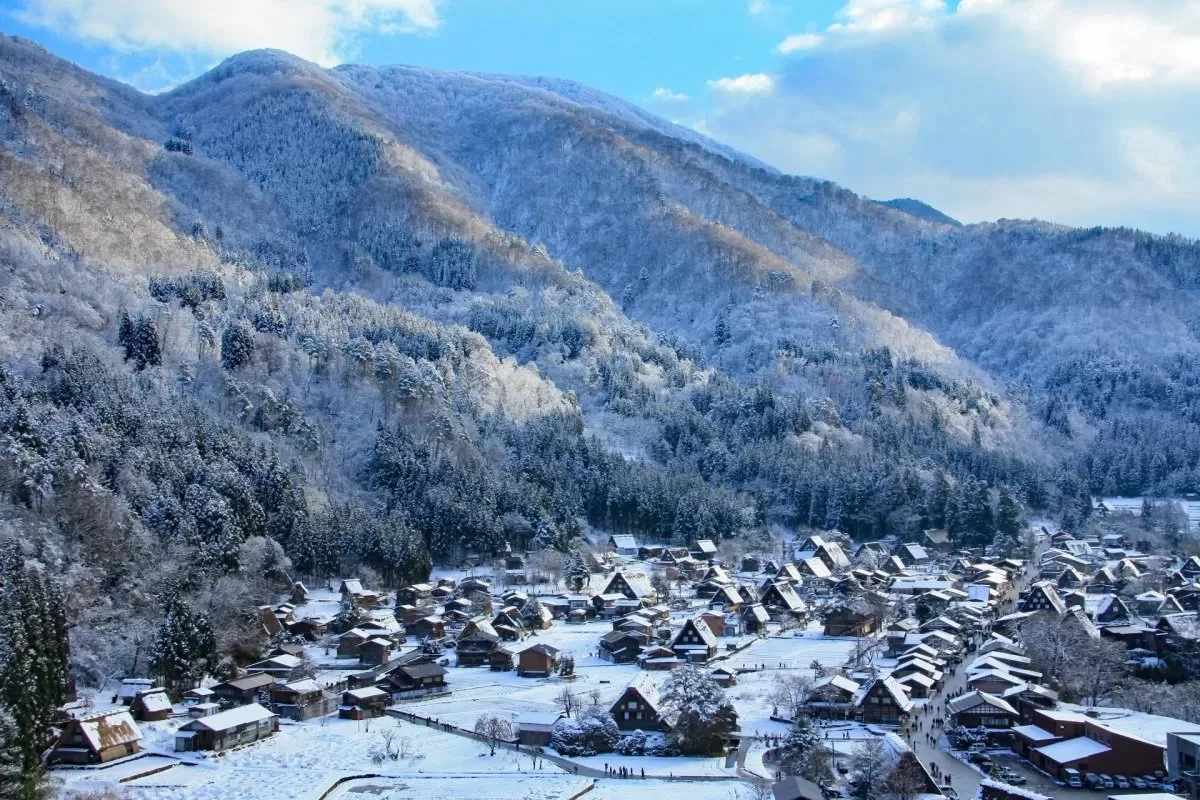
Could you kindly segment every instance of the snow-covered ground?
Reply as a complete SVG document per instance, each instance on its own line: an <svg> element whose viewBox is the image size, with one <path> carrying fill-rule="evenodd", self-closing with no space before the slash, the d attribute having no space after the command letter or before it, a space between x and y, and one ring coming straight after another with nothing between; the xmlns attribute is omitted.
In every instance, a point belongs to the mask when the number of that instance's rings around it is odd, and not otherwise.
<svg viewBox="0 0 1200 800"><path fill-rule="evenodd" d="M815 623L805 630L790 631L781 635L759 640L746 649L721 662L725 666L740 669L785 669L802 671L806 674L812 675L811 665L814 660L826 667L834 667L845 664L857 641L851 638L837 638L823 637L819 623Z"/></svg>
<svg viewBox="0 0 1200 800"><path fill-rule="evenodd" d="M299 724L285 724L278 734L266 740L219 755L210 755L195 766L181 765L124 784L134 797L155 800L277 800L284 798L318 798L340 778L365 775L416 776L528 776L532 765L527 756L503 749L490 756L486 745L466 738L389 718L358 722L331 718ZM137 762L122 765L118 770L75 770L58 772L68 786L79 788L115 783L130 775ZM181 720L173 723L156 723L141 726L148 746L163 750ZM377 763L370 754L384 745L385 731L395 733L397 743L403 740L404 757ZM548 762L538 776L563 775L561 770ZM515 789L514 798L526 797L526 789Z"/></svg>
<svg viewBox="0 0 1200 800"><path fill-rule="evenodd" d="M1143 502L1143 497L1104 497L1100 498L1109 509L1116 511L1129 512L1140 516ZM1200 528L1200 500L1180 498L1157 499L1155 502L1173 502L1182 507L1189 521L1189 529L1194 531Z"/></svg>
<svg viewBox="0 0 1200 800"><path fill-rule="evenodd" d="M633 775L640 776L643 770L648 778L652 776L665 777L673 776L710 777L721 776L728 777L737 776L736 767L725 767L726 757L682 757L621 756L615 753L607 753L591 757L573 758L572 761L594 769L603 770L606 765L615 770L624 767Z"/></svg>
<svg viewBox="0 0 1200 800"><path fill-rule="evenodd" d="M529 773L517 775L507 775L440 777L412 776L390 779L369 779L350 781L342 784L328 796L329 800L455 800L525 800L532 798L551 800L565 800L584 790L590 780L571 775Z"/></svg>
<svg viewBox="0 0 1200 800"><path fill-rule="evenodd" d="M332 790L331 798L401 800L416 796L505 800L571 797L588 786L585 777L568 774L547 761L533 774L530 756L502 749L490 757L486 745L434 728L387 718L358 722L328 717L301 723L284 722L280 731L270 739L220 755L189 754L190 765L171 759L176 729L188 718L179 716L167 721L141 724L144 749L157 754L102 770L64 770L59 773L70 788L120 784L136 800L316 800ZM559 622L507 647L515 651L544 642L576 657L575 678L521 678L516 673L455 666L456 653L446 650L450 694L401 703L402 710L470 730L483 712L515 718L525 712L559 712L565 687L578 705L608 708L631 683L642 680L665 681L669 673L646 673L634 665L614 665L596 657L598 640L613 627L607 620L576 625ZM738 711L740 729L750 737L785 735L789 726L770 719L774 707L769 697L781 675L811 675L814 660L829 668L845 664L856 640L824 638L818 623L807 628L763 638L720 639L722 654L712 665L744 670L727 693ZM739 772L722 758L624 757L608 754L577 760L584 767L627 767L638 780L599 779L592 796L680 798L691 800L745 799L749 788L741 782L662 780L668 778L734 778ZM327 683L361 669L355 660L339 659L327 644L313 644L305 651L319 667L318 682ZM333 619L341 607L335 587L310 587L309 602L296 609L297 618ZM403 744L401 758L378 760L387 738ZM747 765L769 773L760 763L764 744L755 741L748 752ZM679 610L671 614L676 627L696 610ZM97 711L109 706L110 692L93 698ZM727 655L728 644L744 648ZM389 615L383 608L372 616Z"/></svg>

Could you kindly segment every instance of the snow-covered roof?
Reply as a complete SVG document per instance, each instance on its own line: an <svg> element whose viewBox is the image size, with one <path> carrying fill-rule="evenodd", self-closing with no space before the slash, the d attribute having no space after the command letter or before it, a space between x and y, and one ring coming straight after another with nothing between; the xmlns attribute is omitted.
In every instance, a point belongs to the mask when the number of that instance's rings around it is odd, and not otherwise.
<svg viewBox="0 0 1200 800"><path fill-rule="evenodd" d="M1021 725L1011 729L1013 733L1017 734L1030 741L1035 742L1047 742L1060 737L1035 725Z"/></svg>
<svg viewBox="0 0 1200 800"><path fill-rule="evenodd" d="M246 705L213 715L196 719L186 724L183 728L189 730L197 730L202 729L214 731L222 731L248 724L265 721L276 716L273 712L256 703Z"/></svg>
<svg viewBox="0 0 1200 800"><path fill-rule="evenodd" d="M970 673L967 680L968 684L972 685L978 681L1002 681L1014 686L1026 683L1022 679L1006 671L991 669L989 670L980 671Z"/></svg>
<svg viewBox="0 0 1200 800"><path fill-rule="evenodd" d="M355 700L361 701L387 695L387 692L374 686L370 686L346 691L345 695Z"/></svg>
<svg viewBox="0 0 1200 800"><path fill-rule="evenodd" d="M314 679L308 679L285 684L283 688L300 694L304 694L321 691L321 687Z"/></svg>
<svg viewBox="0 0 1200 800"><path fill-rule="evenodd" d="M897 679L902 684L918 684L927 688L930 688L936 685L937 681L933 678L922 673L916 672Z"/></svg>
<svg viewBox="0 0 1200 800"><path fill-rule="evenodd" d="M860 684L840 674L828 675L814 682L812 688L814 691L827 686L833 686L838 689L852 693L856 693L860 688Z"/></svg>
<svg viewBox="0 0 1200 800"><path fill-rule="evenodd" d="M123 679L117 693L119 698L132 698L148 689L153 687L153 681L150 679L129 678Z"/></svg>
<svg viewBox="0 0 1200 800"><path fill-rule="evenodd" d="M172 703L165 689L157 689L139 695L139 701L143 709L147 712L152 713L164 711L169 711L172 707Z"/></svg>
<svg viewBox="0 0 1200 800"><path fill-rule="evenodd" d="M1000 697L976 690L948 701L948 705L952 712L957 713L973 708L981 704L987 705L1014 716L1019 715L1016 709Z"/></svg>
<svg viewBox="0 0 1200 800"><path fill-rule="evenodd" d="M832 573L824 562L820 558L812 557L803 560L803 564L813 576L818 578L827 579L832 577Z"/></svg>
<svg viewBox="0 0 1200 800"><path fill-rule="evenodd" d="M1093 739L1085 737L1074 738L1036 748L1036 751L1056 764L1068 764L1086 758L1110 752L1110 748Z"/></svg>
<svg viewBox="0 0 1200 800"><path fill-rule="evenodd" d="M559 712L524 712L516 715L516 722L518 727L527 730L538 728L547 728L554 725L563 715Z"/></svg>
<svg viewBox="0 0 1200 800"><path fill-rule="evenodd" d="M78 720L79 727L92 749L98 751L112 747L139 741L142 736L130 713L126 711L115 711Z"/></svg>

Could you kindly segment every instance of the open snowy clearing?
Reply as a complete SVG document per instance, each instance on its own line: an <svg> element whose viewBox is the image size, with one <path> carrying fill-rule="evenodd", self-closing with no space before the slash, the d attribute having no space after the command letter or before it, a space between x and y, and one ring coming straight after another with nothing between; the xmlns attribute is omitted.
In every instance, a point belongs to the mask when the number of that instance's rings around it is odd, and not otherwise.
<svg viewBox="0 0 1200 800"><path fill-rule="evenodd" d="M758 669L760 665L767 670L780 668L805 671L811 674L810 666L814 660L829 668L844 664L853 650L857 640L850 638L832 638L823 636L819 627L813 626L796 636L789 633L757 641L744 650L719 663L723 666L741 669Z"/></svg>
<svg viewBox="0 0 1200 800"><path fill-rule="evenodd" d="M349 781L341 785L328 796L329 800L428 800L435 798L474 800L525 800L532 797L541 800L565 800L583 791L588 786L588 779L564 775L506 775L500 776L424 777L420 776L407 776L395 779L369 779Z"/></svg>

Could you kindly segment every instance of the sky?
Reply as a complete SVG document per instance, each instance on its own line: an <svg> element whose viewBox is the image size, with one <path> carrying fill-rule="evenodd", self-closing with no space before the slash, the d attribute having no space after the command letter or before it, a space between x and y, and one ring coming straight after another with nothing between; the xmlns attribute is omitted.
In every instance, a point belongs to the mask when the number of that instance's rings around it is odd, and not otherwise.
<svg viewBox="0 0 1200 800"><path fill-rule="evenodd" d="M247 48L276 47L320 63L412 64L441 69L555 76L604 90L749 153L786 172L826 178L873 198L916 197L965 222L1032 217L1075 225L1123 225L1200 237L1200 0L248 0L0 0L0 30L30 38L88 69L154 92L171 88Z"/></svg>

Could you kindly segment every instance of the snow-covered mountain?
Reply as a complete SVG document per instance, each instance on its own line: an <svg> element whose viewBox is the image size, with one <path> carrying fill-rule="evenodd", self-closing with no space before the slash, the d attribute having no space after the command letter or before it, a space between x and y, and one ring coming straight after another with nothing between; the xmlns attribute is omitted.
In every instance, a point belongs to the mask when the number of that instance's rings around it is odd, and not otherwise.
<svg viewBox="0 0 1200 800"><path fill-rule="evenodd" d="M569 82L391 67L322 68L274 50L241 54L168 94L149 96L78 69L25 40L0 39L0 244L8 262L0 353L14 373L34 382L47 347L87 347L168 399L183 385L204 411L296 459L318 504L377 500L400 480L381 454L432 446L445 469L420 498L390 499L439 557L491 537L587 524L643 530L668 539L797 522L876 536L947 523L947 486L967 505L1009 487L1032 505L1077 513L1077 498L1089 491L1179 490L1200 487L1200 372L1191 366L1197 347L1196 244L1124 230L1076 230L1033 221L962 225L916 200L876 202L819 179L790 176L615 98ZM447 528L422 516L449 483L476 487L483 473L486 497L442 514L487 517ZM263 405L300 416L285 426L255 421ZM153 321L161 352L141 351L140 319ZM112 484L142 520L150 501Z"/></svg>

